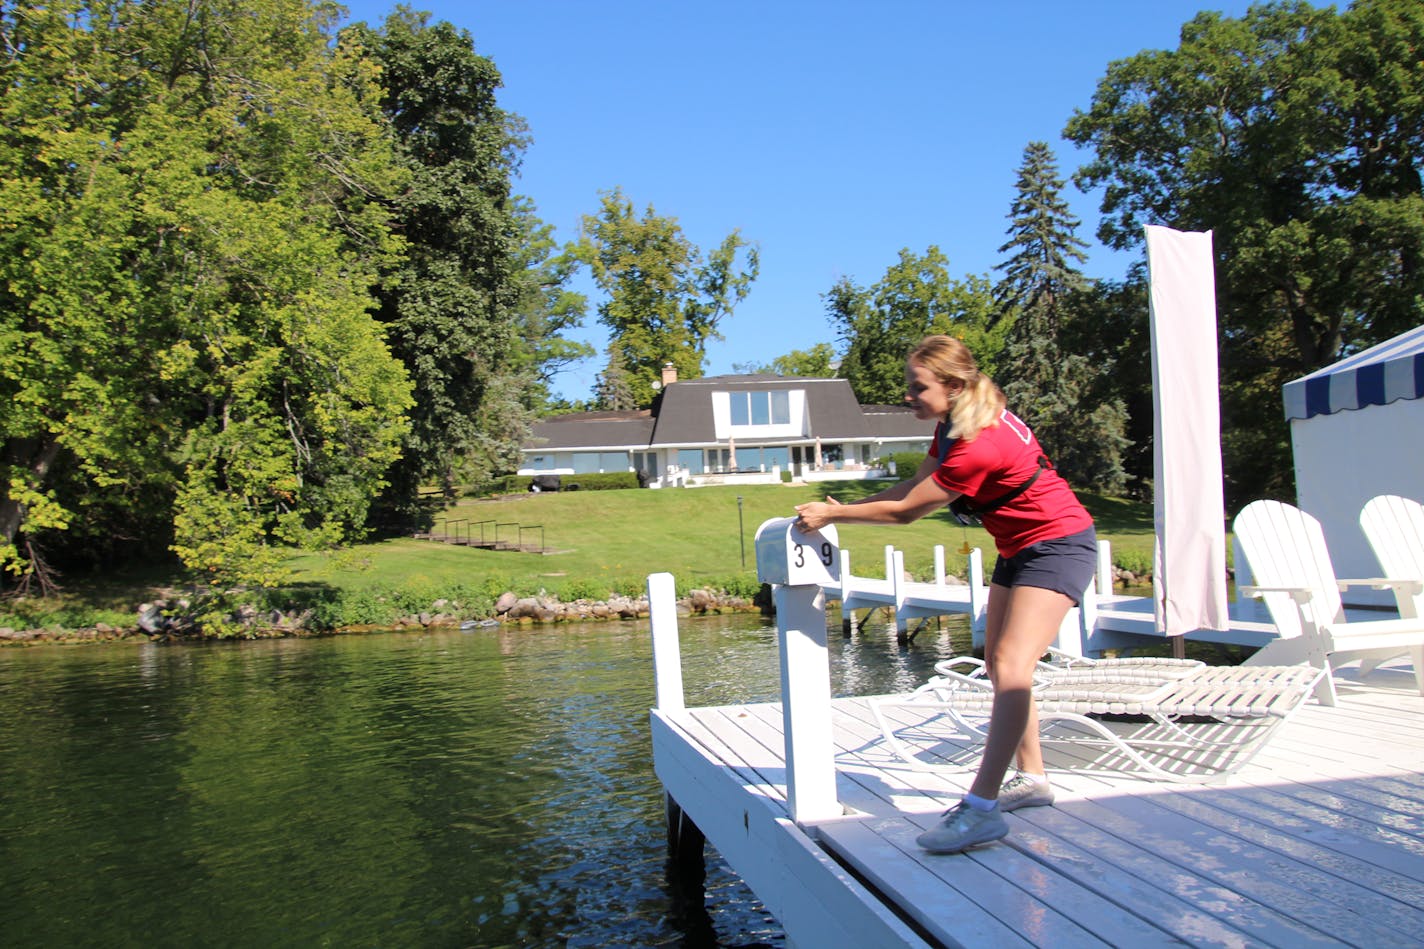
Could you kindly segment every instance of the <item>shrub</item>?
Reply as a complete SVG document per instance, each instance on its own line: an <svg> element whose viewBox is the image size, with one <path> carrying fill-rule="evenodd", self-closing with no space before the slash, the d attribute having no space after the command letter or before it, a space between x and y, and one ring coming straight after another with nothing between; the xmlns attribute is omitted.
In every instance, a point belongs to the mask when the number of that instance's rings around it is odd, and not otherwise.
<svg viewBox="0 0 1424 949"><path fill-rule="evenodd" d="M925 459L925 454L920 452L896 452L881 460L887 465L893 461L896 467L895 478L904 479L915 473L919 466Z"/></svg>
<svg viewBox="0 0 1424 949"><path fill-rule="evenodd" d="M641 487L637 472L612 472L565 475L560 476L560 491L585 490L616 490ZM503 493L528 493L534 476L522 475L509 475L502 480Z"/></svg>
<svg viewBox="0 0 1424 949"><path fill-rule="evenodd" d="M708 584L715 589L719 589L728 595L744 598L749 600L755 597L761 590L762 584L754 573L749 572L723 577Z"/></svg>
<svg viewBox="0 0 1424 949"><path fill-rule="evenodd" d="M577 600L586 600L599 601L607 599L609 592L607 584L597 580L582 578L566 581L561 588L555 591L561 600L565 602L571 602Z"/></svg>
<svg viewBox="0 0 1424 949"><path fill-rule="evenodd" d="M1113 551L1113 559L1116 566L1140 577L1150 575L1154 568L1153 556L1151 552L1128 551Z"/></svg>

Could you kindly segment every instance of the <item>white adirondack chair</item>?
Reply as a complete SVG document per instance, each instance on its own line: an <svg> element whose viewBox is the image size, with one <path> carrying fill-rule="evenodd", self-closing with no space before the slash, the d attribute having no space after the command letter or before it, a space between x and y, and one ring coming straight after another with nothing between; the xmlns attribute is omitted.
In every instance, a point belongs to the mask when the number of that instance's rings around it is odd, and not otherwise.
<svg viewBox="0 0 1424 949"><path fill-rule="evenodd" d="M1382 569L1382 576L1397 581L1424 581L1424 503L1395 495L1380 495L1367 502L1360 515L1361 527ZM1424 617L1424 585L1400 582L1393 588L1400 617Z"/></svg>
<svg viewBox="0 0 1424 949"><path fill-rule="evenodd" d="M1384 658L1410 653L1420 694L1424 694L1424 618L1410 615L1395 619L1350 622L1345 617L1339 590L1352 585L1366 585L1379 589L1404 587L1415 597L1422 589L1418 578L1395 581L1384 577L1359 580L1339 580L1335 575L1320 524L1313 516L1281 501L1261 500L1247 505L1234 520L1234 531L1256 583L1238 588L1241 595L1263 598L1280 636L1248 659L1247 665L1276 665L1305 663L1324 669L1358 658L1370 666ZM1334 678L1322 676L1315 695L1322 704L1335 705Z"/></svg>
<svg viewBox="0 0 1424 949"><path fill-rule="evenodd" d="M1424 579L1424 506L1417 501L1395 495L1380 495L1367 502L1360 515L1361 527L1381 567L1381 575L1396 582L1393 591L1400 617L1424 617L1424 585L1411 584L1407 581ZM1362 661L1362 671L1367 672L1373 667L1373 663ZM1417 654L1413 657L1417 667L1421 659Z"/></svg>

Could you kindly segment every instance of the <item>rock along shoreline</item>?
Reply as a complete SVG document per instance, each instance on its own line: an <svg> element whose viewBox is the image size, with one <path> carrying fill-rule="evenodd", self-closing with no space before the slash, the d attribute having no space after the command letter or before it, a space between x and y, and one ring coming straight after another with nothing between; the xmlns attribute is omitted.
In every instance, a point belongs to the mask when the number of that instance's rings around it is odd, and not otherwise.
<svg viewBox="0 0 1424 949"><path fill-rule="evenodd" d="M420 628L452 628L467 629L583 622L646 619L650 611L647 597L613 596L606 600L579 599L567 603L547 594L523 597L507 591L496 603L491 617L474 617L447 609L453 605L444 600L434 602L430 610L399 617L389 624L348 626L318 629L310 627L311 613L261 612L250 608L228 618L232 632L224 636L205 634L189 612L187 599L154 600L141 605L133 626L116 626L101 623L91 627L69 629L56 626L19 630L0 626L0 647L54 644L78 644L108 642L148 642L173 643L313 637ZM678 599L677 609L683 616L754 611L770 614L770 597L767 591L751 599L699 588Z"/></svg>

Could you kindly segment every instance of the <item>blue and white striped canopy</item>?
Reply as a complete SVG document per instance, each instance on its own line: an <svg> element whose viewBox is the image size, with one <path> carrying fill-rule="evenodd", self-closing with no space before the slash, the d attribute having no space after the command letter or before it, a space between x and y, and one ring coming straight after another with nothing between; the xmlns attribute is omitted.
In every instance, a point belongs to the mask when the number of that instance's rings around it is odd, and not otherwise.
<svg viewBox="0 0 1424 949"><path fill-rule="evenodd" d="M1284 407L1287 420L1304 418L1424 397L1424 326L1420 326L1383 343L1352 355L1283 386Z"/></svg>

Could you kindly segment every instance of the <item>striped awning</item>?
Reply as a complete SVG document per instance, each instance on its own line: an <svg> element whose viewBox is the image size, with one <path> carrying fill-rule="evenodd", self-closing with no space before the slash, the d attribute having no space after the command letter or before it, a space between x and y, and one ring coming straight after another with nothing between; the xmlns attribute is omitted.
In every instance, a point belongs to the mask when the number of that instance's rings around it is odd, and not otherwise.
<svg viewBox="0 0 1424 949"><path fill-rule="evenodd" d="M1286 420L1299 419L1424 397L1424 326L1420 326L1383 343L1353 355L1282 386Z"/></svg>

